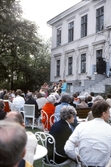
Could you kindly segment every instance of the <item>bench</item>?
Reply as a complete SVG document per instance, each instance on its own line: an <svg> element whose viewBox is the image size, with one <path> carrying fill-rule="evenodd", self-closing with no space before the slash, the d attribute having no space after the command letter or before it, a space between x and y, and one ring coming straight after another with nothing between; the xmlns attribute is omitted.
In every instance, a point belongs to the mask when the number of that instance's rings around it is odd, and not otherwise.
<svg viewBox="0 0 111 167"><path fill-rule="evenodd" d="M88 116L88 112L91 111L91 108L76 108L77 114L78 117L81 118L86 118Z"/></svg>

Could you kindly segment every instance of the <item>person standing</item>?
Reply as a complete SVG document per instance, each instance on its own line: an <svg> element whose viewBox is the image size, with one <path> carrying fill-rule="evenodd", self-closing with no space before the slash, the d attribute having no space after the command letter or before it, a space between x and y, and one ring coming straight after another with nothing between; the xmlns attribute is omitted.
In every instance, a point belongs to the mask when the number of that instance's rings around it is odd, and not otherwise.
<svg viewBox="0 0 111 167"><path fill-rule="evenodd" d="M61 94L62 93L67 91L67 84L65 78L62 82L61 90Z"/></svg>

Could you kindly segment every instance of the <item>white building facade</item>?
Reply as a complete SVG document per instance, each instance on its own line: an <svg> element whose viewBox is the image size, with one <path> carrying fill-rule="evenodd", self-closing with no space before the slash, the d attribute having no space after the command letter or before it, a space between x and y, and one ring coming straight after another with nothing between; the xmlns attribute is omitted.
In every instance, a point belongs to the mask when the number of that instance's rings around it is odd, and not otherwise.
<svg viewBox="0 0 111 167"><path fill-rule="evenodd" d="M60 80L65 79L69 85L76 86L84 86L84 82L90 82L94 83L97 79L97 78L101 76L105 77L108 75L111 64L111 0L85 0L87 1L82 1L53 18L47 22L52 28L52 38L51 61L51 67L50 82L57 82Z"/></svg>

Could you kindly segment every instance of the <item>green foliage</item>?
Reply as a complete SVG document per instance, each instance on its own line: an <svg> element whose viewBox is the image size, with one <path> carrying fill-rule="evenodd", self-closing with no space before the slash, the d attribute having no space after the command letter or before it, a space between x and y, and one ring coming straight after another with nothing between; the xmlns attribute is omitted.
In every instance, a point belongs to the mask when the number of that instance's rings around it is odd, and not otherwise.
<svg viewBox="0 0 111 167"><path fill-rule="evenodd" d="M2 82L0 85L1 89L5 87L2 86L7 85L7 81L10 85L10 89L17 89L18 87L25 90L28 89L36 89L38 85L39 86L43 84L44 82L48 82L50 78L50 48L49 50L50 45L50 41L45 41L41 39L38 33L38 29L37 25L30 21L22 18L22 10L18 0L13 0L1 0L0 3L0 58L1 59L0 64L0 79ZM8 88L9 88L9 86L5 88Z"/></svg>
<svg viewBox="0 0 111 167"><path fill-rule="evenodd" d="M111 94L111 85L106 85L105 88L105 92L103 96L104 100L105 99L107 98L107 94Z"/></svg>

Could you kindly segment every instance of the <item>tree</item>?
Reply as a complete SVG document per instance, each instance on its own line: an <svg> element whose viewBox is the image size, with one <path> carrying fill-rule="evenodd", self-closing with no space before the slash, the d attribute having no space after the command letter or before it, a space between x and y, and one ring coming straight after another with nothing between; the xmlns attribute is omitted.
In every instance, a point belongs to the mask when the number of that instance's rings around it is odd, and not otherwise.
<svg viewBox="0 0 111 167"><path fill-rule="evenodd" d="M0 3L0 24L2 25L0 28L0 57L2 61L0 63L1 68L0 69L0 78L2 82L9 81L5 83L10 83L9 87L12 89L14 88L23 86L23 88L29 87L36 87L36 84L41 84L41 80L40 73L45 77L45 81L49 79L50 59L50 54L48 51L48 43L43 43L43 41L39 36L38 32L38 27L32 22L22 18L21 16L22 12L19 2L20 1L11 0L7 1L5 0L1 0ZM43 76L42 78L42 83L44 79L44 78ZM34 86L30 86L33 82ZM13 84L15 83L16 85Z"/></svg>

